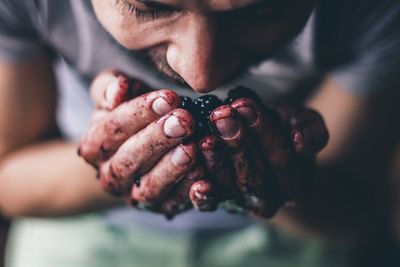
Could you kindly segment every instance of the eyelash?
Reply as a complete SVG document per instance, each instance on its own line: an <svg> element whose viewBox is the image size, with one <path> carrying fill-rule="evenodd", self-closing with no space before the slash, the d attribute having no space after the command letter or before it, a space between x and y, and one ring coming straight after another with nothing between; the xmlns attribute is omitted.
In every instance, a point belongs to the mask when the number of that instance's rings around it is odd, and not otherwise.
<svg viewBox="0 0 400 267"><path fill-rule="evenodd" d="M124 10L134 15L136 19L143 21L150 21L155 20L161 17L170 15L174 11L169 10L165 10L153 9L149 8L148 10L144 10L137 7L134 4L127 0L116 0L117 4ZM272 22L276 20L281 15L282 7L280 10L276 10L266 18L264 14L253 14L255 13L250 14L246 13L242 14L242 18L246 18L251 21L255 21L259 23L260 21L265 22ZM227 14L220 17L231 17Z"/></svg>
<svg viewBox="0 0 400 267"><path fill-rule="evenodd" d="M150 10L152 9L146 10L140 9L128 1L126 0L117 0L117 2L122 8L130 13L134 14L137 19L149 21L150 20L155 20L163 16L167 15L171 13L171 11L163 10Z"/></svg>

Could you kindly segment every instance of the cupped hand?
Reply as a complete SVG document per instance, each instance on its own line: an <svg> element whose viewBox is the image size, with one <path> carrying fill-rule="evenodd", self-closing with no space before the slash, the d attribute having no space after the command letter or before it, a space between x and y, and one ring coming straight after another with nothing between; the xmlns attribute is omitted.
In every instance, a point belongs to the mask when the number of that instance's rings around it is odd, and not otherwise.
<svg viewBox="0 0 400 267"><path fill-rule="evenodd" d="M328 143L328 132L322 118L316 111L303 107L297 107L281 106L272 108L266 107L256 101L246 98L240 98L227 105L216 108L211 115L211 120L219 133L219 137L209 136L202 139L199 145L208 169L214 176L214 189L220 197L221 201L230 200L234 207L266 218L273 216L282 205L289 201L296 203L300 203L306 199L313 187L315 171L315 155Z"/></svg>
<svg viewBox="0 0 400 267"><path fill-rule="evenodd" d="M91 88L91 94L96 106L91 122L83 136L78 153L90 164L98 170L98 177L104 190L114 195L124 197L135 206L146 207L154 211L162 213L170 217L191 207L189 196L190 189L195 187L204 174L202 165L198 163L198 152L197 145L193 143L184 144L180 142L194 132L194 122L190 113L185 110L178 108L182 99L173 91L167 90L150 91L147 86L136 80L130 79L123 73L109 70L102 73L93 81Z"/></svg>

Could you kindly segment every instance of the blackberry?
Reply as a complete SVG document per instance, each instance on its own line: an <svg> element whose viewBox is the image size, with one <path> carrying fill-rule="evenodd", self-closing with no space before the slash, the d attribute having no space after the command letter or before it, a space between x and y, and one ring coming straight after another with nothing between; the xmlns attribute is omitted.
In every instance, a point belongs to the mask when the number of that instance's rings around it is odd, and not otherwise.
<svg viewBox="0 0 400 267"><path fill-rule="evenodd" d="M223 103L217 96L213 95L205 95L196 99L193 103L194 116L196 120L197 124L197 127L200 132L202 136L215 133L215 131L212 125L210 120L210 116L213 110L219 106L223 104Z"/></svg>
<svg viewBox="0 0 400 267"><path fill-rule="evenodd" d="M262 102L259 96L252 90L251 89L244 86L239 86L235 88L230 90L228 93L228 97L225 99L224 103L229 105L237 99L242 98L248 98L253 100L260 104Z"/></svg>
<svg viewBox="0 0 400 267"><path fill-rule="evenodd" d="M193 141L197 141L201 138L206 135L216 133L212 125L210 120L210 116L213 110L224 103L217 97L213 95L205 95L198 98L194 101L189 97L185 96L181 96L182 100L180 107L190 112L194 118L196 122L196 128L195 132L191 137L187 138L182 142L187 143Z"/></svg>
<svg viewBox="0 0 400 267"><path fill-rule="evenodd" d="M192 111L193 106L193 102L191 98L186 96L181 96L182 101L179 107L184 109L190 112L191 111Z"/></svg>

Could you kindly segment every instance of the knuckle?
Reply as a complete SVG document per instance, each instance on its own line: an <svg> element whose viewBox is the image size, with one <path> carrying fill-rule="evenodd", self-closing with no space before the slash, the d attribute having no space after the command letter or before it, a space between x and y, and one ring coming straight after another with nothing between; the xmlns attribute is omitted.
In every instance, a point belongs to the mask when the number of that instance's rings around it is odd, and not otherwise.
<svg viewBox="0 0 400 267"><path fill-rule="evenodd" d="M100 180L100 185L103 190L108 193L114 196L121 196L123 195L119 187L114 180L110 179L107 179L104 175Z"/></svg>
<svg viewBox="0 0 400 267"><path fill-rule="evenodd" d="M151 203L156 199L158 192L155 187L151 185L151 177L149 176L145 177L142 177L141 180L140 186L136 187L137 191L137 200L142 203Z"/></svg>
<svg viewBox="0 0 400 267"><path fill-rule="evenodd" d="M103 128L106 133L107 133L115 139L117 140L122 138L126 138L127 136L126 131L125 131L123 126L119 120L113 116L109 116L107 120L104 121L104 124Z"/></svg>
<svg viewBox="0 0 400 267"><path fill-rule="evenodd" d="M112 195L117 196L123 196L128 194L130 190L130 185L129 185L125 183L123 178L120 176L118 174L111 163L106 163L101 166L99 175L100 177L100 184L103 190L104 190Z"/></svg>
<svg viewBox="0 0 400 267"><path fill-rule="evenodd" d="M110 165L109 171L115 179L129 181L131 177L133 181L135 177L138 177L138 169L140 168L140 164L139 164L131 157L121 151L115 154Z"/></svg>
<svg viewBox="0 0 400 267"><path fill-rule="evenodd" d="M152 187L147 184L142 184L139 188L139 200L142 202L152 202L156 200L157 194L158 191L153 187Z"/></svg>
<svg viewBox="0 0 400 267"><path fill-rule="evenodd" d="M78 149L78 155L83 158L86 162L94 166L97 166L96 162L97 158L97 154L95 149L93 149L93 145L90 144L84 141L83 141Z"/></svg>

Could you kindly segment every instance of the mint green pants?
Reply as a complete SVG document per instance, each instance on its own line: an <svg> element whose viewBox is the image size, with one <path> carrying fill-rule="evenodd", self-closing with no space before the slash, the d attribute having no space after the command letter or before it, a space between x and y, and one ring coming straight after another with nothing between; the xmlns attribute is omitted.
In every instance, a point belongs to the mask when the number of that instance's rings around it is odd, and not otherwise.
<svg viewBox="0 0 400 267"><path fill-rule="evenodd" d="M163 266L180 267L188 266L193 267L232 267L257 266L280 267L312 267L347 266L346 250L342 246L309 240L300 240L267 228L262 225L254 225L238 230L233 231L200 233L164 231L152 229L137 225L121 228L115 228L105 223L100 216L94 215L60 219L26 219L18 221L13 225L7 252L7 267L132 267L159 267Z"/></svg>

